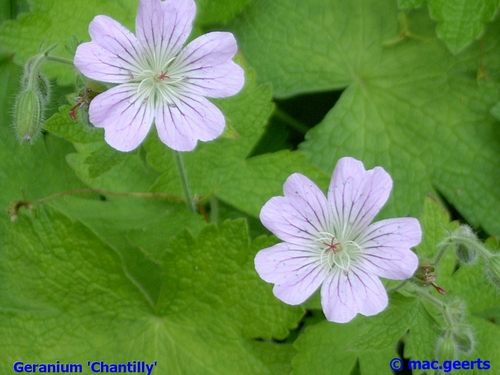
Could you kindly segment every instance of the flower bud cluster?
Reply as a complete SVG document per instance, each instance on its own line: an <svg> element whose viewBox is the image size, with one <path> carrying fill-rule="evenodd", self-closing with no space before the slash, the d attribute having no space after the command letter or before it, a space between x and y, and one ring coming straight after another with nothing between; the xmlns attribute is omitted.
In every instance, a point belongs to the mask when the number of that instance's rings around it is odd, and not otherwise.
<svg viewBox="0 0 500 375"><path fill-rule="evenodd" d="M468 355L472 353L475 344L472 332L468 325L464 322L465 310L465 306L462 300L457 299L443 306L443 313L446 323L446 327L442 335L438 340L436 348L436 357L441 361L458 359L461 355Z"/></svg>

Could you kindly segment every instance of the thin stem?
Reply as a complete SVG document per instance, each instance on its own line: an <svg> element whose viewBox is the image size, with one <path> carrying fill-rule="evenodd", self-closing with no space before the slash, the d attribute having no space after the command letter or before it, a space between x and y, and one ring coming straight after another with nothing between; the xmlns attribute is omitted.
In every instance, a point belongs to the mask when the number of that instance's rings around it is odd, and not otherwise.
<svg viewBox="0 0 500 375"><path fill-rule="evenodd" d="M444 252L450 245L457 244L461 244L469 246L477 250L483 254L487 258L491 257L491 253L479 240L473 239L469 237L459 236L449 236L443 245L443 247L438 254L436 258L435 265L439 261Z"/></svg>
<svg viewBox="0 0 500 375"><path fill-rule="evenodd" d="M186 199L187 209L196 214L197 209L192 197L189 187L187 175L187 172L184 165L181 153L177 151L174 151L174 155L183 192Z"/></svg>
<svg viewBox="0 0 500 375"><path fill-rule="evenodd" d="M468 245L476 249L481 252L485 255L487 255L490 253L488 249L480 242L477 240L472 239L468 237L456 236L452 236L449 238L451 242L455 241L466 245Z"/></svg>
<svg viewBox="0 0 500 375"><path fill-rule="evenodd" d="M83 188L81 189L76 189L68 191L56 193L52 195L30 202L32 204L36 204L45 202L54 199L67 195L73 195L83 193L95 193L104 195L108 195L128 197L151 198L168 198L183 201L184 199L178 196L166 193L144 192L116 192L100 189Z"/></svg>
<svg viewBox="0 0 500 375"><path fill-rule="evenodd" d="M420 290L420 288L417 288L417 292L420 297L422 297L429 302L435 306L441 309L444 309L445 304L441 301L426 291Z"/></svg>
<svg viewBox="0 0 500 375"><path fill-rule="evenodd" d="M452 327L456 323L456 319L454 318L452 313L450 310L449 306L445 304L443 310L443 316L446 323L448 327Z"/></svg>
<svg viewBox="0 0 500 375"><path fill-rule="evenodd" d="M295 119L283 111L276 107L273 114L275 116L282 121L288 125L302 134L306 134L309 130L307 126L300 122Z"/></svg>
<svg viewBox="0 0 500 375"><path fill-rule="evenodd" d="M73 60L67 58L59 57L60 56L47 55L46 58L50 61L57 62L68 65L73 66L74 66Z"/></svg>
<svg viewBox="0 0 500 375"><path fill-rule="evenodd" d="M27 201L24 197L24 191L23 194L23 200L10 203L9 212L12 221L16 221L19 210L23 207L25 207L29 210L33 209L35 204L39 204L68 195L72 195L84 193L95 193L105 195L145 198L166 198L181 201L185 200L181 197L166 193L142 192L132 192L126 193L116 192L100 189L83 188L81 189L75 189L68 191L56 193L49 196L32 201Z"/></svg>
<svg viewBox="0 0 500 375"><path fill-rule="evenodd" d="M29 66L30 69L27 87L29 89L33 89L35 86L35 82L38 78L38 76L39 70L43 62L47 59L48 55L56 46L55 44L47 49L43 52L37 55L32 59L34 59L30 67Z"/></svg>
<svg viewBox="0 0 500 375"><path fill-rule="evenodd" d="M394 287L388 289L387 291L388 293L390 292L394 292L398 290L406 284L408 280L405 280L403 281Z"/></svg>
<svg viewBox="0 0 500 375"><path fill-rule="evenodd" d="M430 294L428 290L424 290L417 286L416 291L419 296L420 297L433 305L438 308L442 312L443 318L447 326L450 327L454 325L455 321L452 314L449 309L448 305L442 301Z"/></svg>
<svg viewBox="0 0 500 375"><path fill-rule="evenodd" d="M434 266L437 266L445 252L451 244L452 243L447 243L443 245L436 256L434 262L433 261Z"/></svg>

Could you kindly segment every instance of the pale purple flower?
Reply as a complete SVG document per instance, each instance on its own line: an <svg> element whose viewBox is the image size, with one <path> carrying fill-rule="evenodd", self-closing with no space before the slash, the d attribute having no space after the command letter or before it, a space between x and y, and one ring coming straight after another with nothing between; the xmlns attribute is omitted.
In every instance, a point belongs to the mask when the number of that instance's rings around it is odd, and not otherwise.
<svg viewBox="0 0 500 375"><path fill-rule="evenodd" d="M291 175L284 184L284 197L273 197L263 207L260 214L262 223L283 242L262 250L256 255L255 266L260 277L266 281L275 284L273 291L276 297L286 303L293 305L301 304L321 286L321 302L327 320L341 323L350 321L359 313L370 316L381 312L388 304L387 293L379 277L398 280L409 279L418 267L418 257L409 249L421 242L421 229L418 220L411 218L399 218L382 220L375 223L371 223L389 197L392 186L392 179L383 168L379 167L366 171L361 161L348 157L340 159L334 171L326 197L312 181L298 173Z"/></svg>
<svg viewBox="0 0 500 375"><path fill-rule="evenodd" d="M183 48L191 30L196 11L194 0L140 0L136 22L136 36L112 18L102 15L96 16L89 26L92 41L79 45L73 63L85 76L98 81L119 84L92 99L89 110L90 121L94 126L104 128L106 141L113 147L121 151L132 151L144 140L154 121L160 140L173 149L180 151L189 151L195 148L198 140L207 141L217 138L225 128L225 119L220 110L204 97L219 98L234 95L241 89L244 83L243 69L231 60L237 52L237 43L230 32L213 32L200 36Z"/></svg>

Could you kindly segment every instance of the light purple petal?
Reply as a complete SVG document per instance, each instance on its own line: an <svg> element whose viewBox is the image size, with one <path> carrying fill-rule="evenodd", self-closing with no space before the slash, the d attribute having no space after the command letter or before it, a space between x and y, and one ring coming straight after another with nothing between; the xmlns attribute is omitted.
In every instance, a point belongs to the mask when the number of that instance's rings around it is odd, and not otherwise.
<svg viewBox="0 0 500 375"><path fill-rule="evenodd" d="M333 174L328 193L328 200L333 210L334 223L336 230L342 232L337 234L338 237L350 239L354 238L369 225L385 203L389 197L392 186L392 180L388 173L381 167L375 167L374 169L366 171L362 163L359 161L350 157L344 157L338 161Z"/></svg>
<svg viewBox="0 0 500 375"><path fill-rule="evenodd" d="M130 151L136 148L145 138L153 122L154 113L152 104L148 101L143 102L143 99L137 96L138 84L122 84L111 89L95 97L90 104L89 113L90 121L94 126L104 128L106 142L119 151Z"/></svg>
<svg viewBox="0 0 500 375"><path fill-rule="evenodd" d="M156 126L160 140L171 148L178 151L192 151L196 146L197 140L208 141L215 139L223 132L225 125L225 120L223 115L217 107L206 99L202 97L179 96L175 98L175 106L163 105L157 110L156 117Z"/></svg>
<svg viewBox="0 0 500 375"><path fill-rule="evenodd" d="M227 32L213 32L201 36L193 41L181 51L171 68L179 76L188 77L185 83L187 89L191 93L215 98L231 96L240 91L244 84L244 72L242 68L231 60L237 51L237 45L233 35Z"/></svg>
<svg viewBox="0 0 500 375"><path fill-rule="evenodd" d="M380 221L370 225L366 231L360 237L358 243L363 250L363 260L359 266L368 272L386 278L400 280L408 279L412 276L418 266L418 257L409 249L420 243L422 234L420 225L417 219L411 218L394 218Z"/></svg>
<svg viewBox="0 0 500 375"><path fill-rule="evenodd" d="M343 271L337 268L324 282L321 289L321 297L322 305L326 318L330 321L341 323L346 323L353 319L358 312L364 315L369 316L374 315L382 311L388 305L388 297L383 285L377 277L362 270L352 268L346 276Z"/></svg>
<svg viewBox="0 0 500 375"><path fill-rule="evenodd" d="M280 239L287 242L295 244L304 244L311 245L318 237L318 233L323 232L328 232L330 217L330 213L326 198L322 191L308 178L298 173L294 173L286 181L284 185L284 191L285 197L273 197L264 205L260 213L260 219L264 226Z"/></svg>
<svg viewBox="0 0 500 375"><path fill-rule="evenodd" d="M151 65L159 69L166 69L166 63L179 52L190 34L196 11L196 6L194 0L168 0L164 1L156 0L140 0L138 10L136 21L136 30L137 38L144 47L144 51L148 53L148 59L155 62Z"/></svg>
<svg viewBox="0 0 500 375"><path fill-rule="evenodd" d="M327 275L327 271L322 268L318 261L318 257L309 249L296 245L285 243L280 243L268 248L264 249L258 252L255 259L255 266L258 273L261 278L266 281L275 284L273 291L276 297L288 304L295 305L302 303L313 294L321 284Z"/></svg>
<svg viewBox="0 0 500 375"><path fill-rule="evenodd" d="M135 75L144 70L141 64L141 59L137 40L132 33L117 22L109 17L101 15L95 17L89 27L89 31L92 38L92 42L84 43L78 46L75 56L74 61L75 66L86 76L93 79L105 82L118 83L123 83L129 81Z"/></svg>

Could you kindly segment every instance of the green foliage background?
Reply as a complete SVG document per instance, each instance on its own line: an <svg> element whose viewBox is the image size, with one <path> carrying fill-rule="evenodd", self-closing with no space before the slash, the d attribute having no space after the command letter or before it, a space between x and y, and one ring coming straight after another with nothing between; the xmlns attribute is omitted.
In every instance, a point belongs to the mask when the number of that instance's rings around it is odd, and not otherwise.
<svg viewBox="0 0 500 375"><path fill-rule="evenodd" d="M425 238L416 251L423 259L435 256L436 246L453 226L443 204L486 236L500 235L500 58L498 0L199 0L193 36L216 29L234 32L240 49L237 60L246 70L246 87L235 97L214 101L222 110L234 134L201 145L184 157L192 191L209 213L206 218L186 211L172 153L152 131L143 146L133 153L120 154L103 142L103 132L68 117L71 106L65 96L75 91L75 68L49 63L42 68L53 84L52 109L44 125L45 133L33 146L20 145L11 126L11 109L25 62L45 45L57 44L54 54L71 59L71 40L88 41L88 24L96 14L107 14L133 30L137 0L30 0L26 2L2 1L0 5L0 186L0 373L9 374L15 361L30 363L106 361L158 361L154 374L390 374L389 359L398 356L397 342L404 344L404 357L433 360L443 318L412 294L390 292L390 307L374 318L360 316L345 326L324 321L317 297L300 307L285 306L272 295L271 287L258 278L252 263L257 251L277 241L258 222L259 209L270 197L282 194L283 181L293 172L303 173L325 188L338 158L348 155L362 160L367 168L382 165L394 179L393 194L379 217L412 215L421 219ZM458 266L454 255L450 250L437 268L438 282L450 294L437 297L447 301L459 297L467 303L466 320L476 339L473 353L460 359L491 359L491 373L500 374L499 292L485 275L482 259L475 266ZM8 212L19 201L31 201L31 207L21 207L14 222ZM321 120L313 123L307 120L309 112Z"/></svg>

